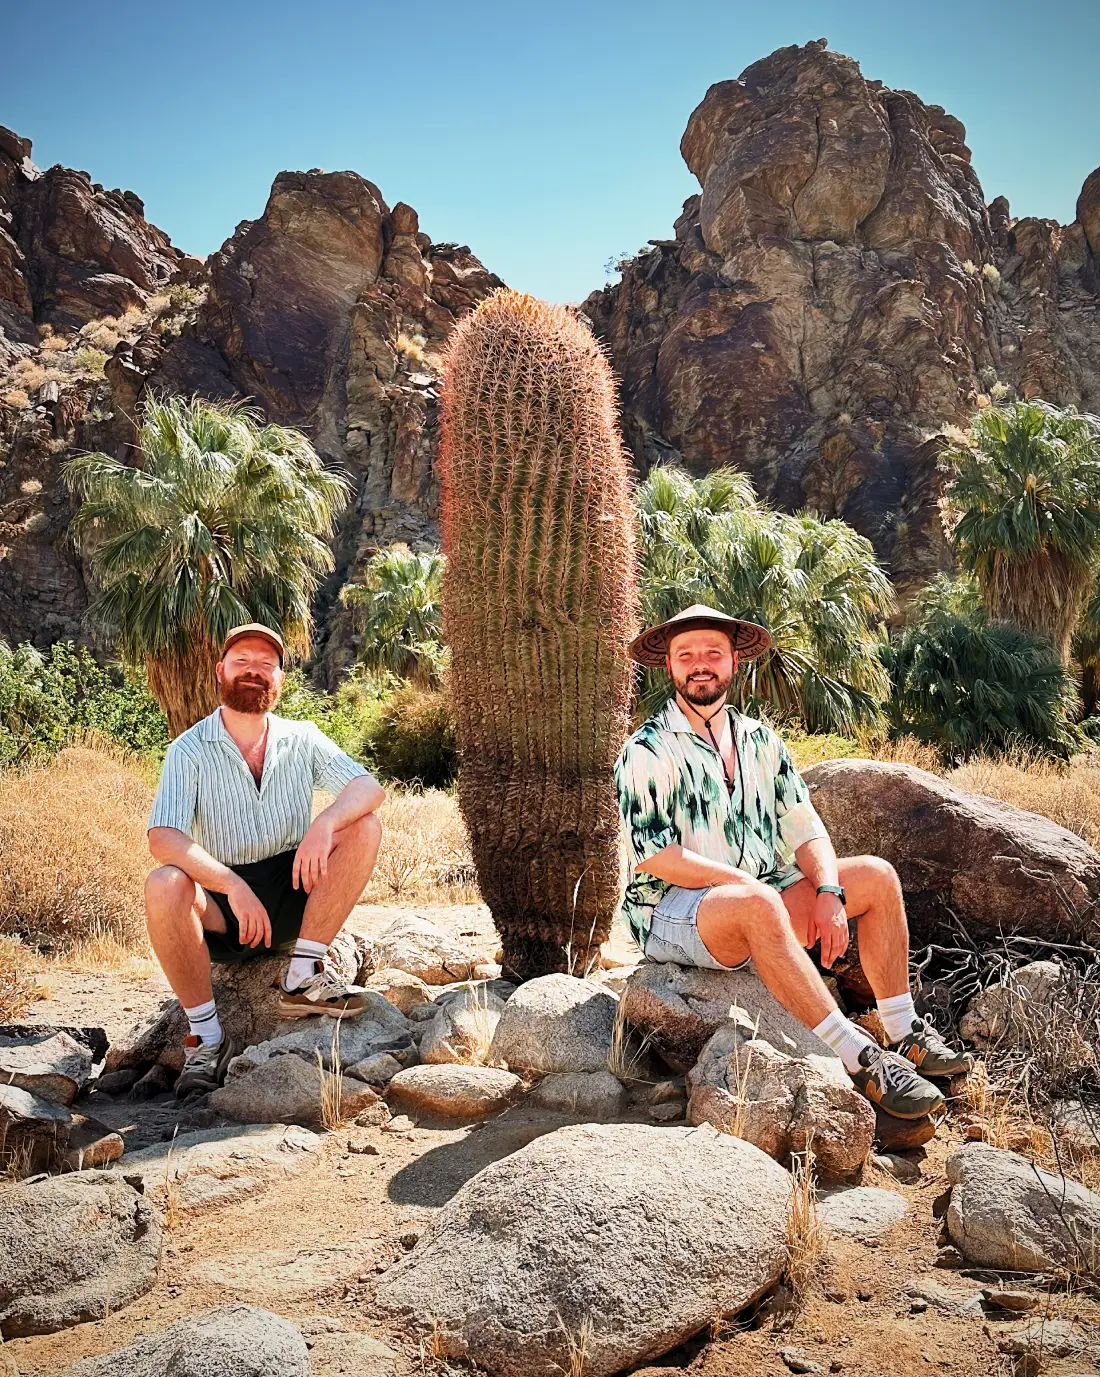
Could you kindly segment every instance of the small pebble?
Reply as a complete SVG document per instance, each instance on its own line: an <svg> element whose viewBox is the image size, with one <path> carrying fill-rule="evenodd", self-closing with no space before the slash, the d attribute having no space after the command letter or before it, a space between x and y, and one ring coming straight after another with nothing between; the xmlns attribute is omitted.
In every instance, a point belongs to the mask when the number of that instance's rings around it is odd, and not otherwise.
<svg viewBox="0 0 1100 1377"><path fill-rule="evenodd" d="M798 1374L820 1374L826 1370L823 1366L809 1357L804 1351L796 1348L785 1348L780 1351L780 1356L787 1367L791 1372Z"/></svg>
<svg viewBox="0 0 1100 1377"><path fill-rule="evenodd" d="M364 1155L372 1155L376 1156L380 1155L380 1151L377 1146L371 1143L365 1143L359 1144L349 1141L347 1148L349 1153Z"/></svg>
<svg viewBox="0 0 1100 1377"><path fill-rule="evenodd" d="M1036 1294L1026 1291L1002 1288L986 1290L984 1294L986 1300L990 1305L1003 1310L1020 1313L1033 1310L1040 1300Z"/></svg>

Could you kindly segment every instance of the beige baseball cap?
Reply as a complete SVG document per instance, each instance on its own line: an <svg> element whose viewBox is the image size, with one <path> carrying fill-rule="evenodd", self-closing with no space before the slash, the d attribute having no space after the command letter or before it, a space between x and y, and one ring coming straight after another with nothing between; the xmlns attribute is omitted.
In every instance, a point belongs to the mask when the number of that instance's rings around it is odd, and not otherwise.
<svg viewBox="0 0 1100 1377"><path fill-rule="evenodd" d="M231 646L237 641L246 637L260 637L265 639L278 650L281 666L285 658L285 648L283 640L279 633L271 628L259 623L249 623L236 626L229 631L222 646L221 655L223 659Z"/></svg>

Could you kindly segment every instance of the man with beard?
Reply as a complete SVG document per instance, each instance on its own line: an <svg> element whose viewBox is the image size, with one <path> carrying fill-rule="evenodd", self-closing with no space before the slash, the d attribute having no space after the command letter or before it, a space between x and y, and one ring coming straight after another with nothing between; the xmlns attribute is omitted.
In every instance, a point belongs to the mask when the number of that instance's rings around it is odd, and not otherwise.
<svg viewBox="0 0 1100 1377"><path fill-rule="evenodd" d="M772 641L766 629L697 604L642 634L630 647L633 658L648 668L665 667L675 687L675 697L628 740L615 768L616 783L632 867L622 910L646 959L716 970L738 969L750 962L773 995L840 1056L853 1082L872 1102L896 1117L913 1120L943 1108L943 1095L926 1077L944 1078L970 1069L971 1058L950 1048L930 1024L916 1015L908 980L908 931L900 883L892 866L873 855L838 859L785 746L770 727L736 712L725 700L740 665L767 652ZM849 919L858 921L860 963L873 989L891 1051L883 1049L839 1010L806 950L820 943L821 964L828 970L849 945Z"/></svg>
<svg viewBox="0 0 1100 1377"><path fill-rule="evenodd" d="M279 633L257 623L231 629L216 668L221 706L175 739L168 750L149 824L149 846L156 864L145 887L148 928L153 949L189 1020L184 1067L176 1087L177 1095L213 1089L223 1081L229 1060L239 1050L222 1030L213 998L210 962L238 964L274 949L290 953L278 1005L281 1017L354 1016L365 1009L365 992L340 981L323 965L327 948L343 926L372 872L382 834L376 813L385 796L378 783L311 722L286 720L272 713L282 691L284 647ZM311 821L314 789L335 793L332 804Z"/></svg>

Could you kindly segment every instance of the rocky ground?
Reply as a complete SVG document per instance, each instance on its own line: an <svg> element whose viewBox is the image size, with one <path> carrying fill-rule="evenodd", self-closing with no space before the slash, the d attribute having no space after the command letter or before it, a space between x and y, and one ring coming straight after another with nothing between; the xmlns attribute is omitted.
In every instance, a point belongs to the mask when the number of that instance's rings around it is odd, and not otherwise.
<svg viewBox="0 0 1100 1377"><path fill-rule="evenodd" d="M798 1302L784 1284L786 1173L754 1148L715 1131L683 1103L692 1084L642 1050L631 1057L600 1042L634 956L625 934L616 938L579 1002L538 981L494 1006L494 933L483 906L420 909L438 933L428 943L405 909L363 905L351 923L379 959L400 963L375 979L417 1027L421 1064L396 1075L438 1079L399 1093L392 1079L384 1101L345 1076L357 1115L332 1129L286 1124L245 1125L163 1093L146 1100L91 1091L76 1103L123 1137L127 1149L108 1179L163 1219L159 1260L127 1235L124 1283L140 1289L95 1318L43 1334L7 1338L0 1352L25 1377L47 1377L217 1307L244 1305L288 1318L298 1334L244 1309L225 1312L209 1322L218 1342L281 1355L273 1367L216 1369L365 1377L465 1370L456 1334L484 1370L506 1373L690 1370L703 1375L849 1372L853 1377L1094 1371L1100 1311L1089 1284L1068 1285L1054 1258L1050 1220L1037 1242L1023 1213L998 1231L976 1228L985 1191L1007 1200L1019 1186L966 1155L993 1150L964 1140L972 1114L953 1112L927 1147L871 1160L847 1180L821 1181L824 1254ZM159 980L58 971L33 1017L37 1024L96 1022L124 1049L164 998ZM436 1002L454 1000L449 975L469 979L475 972L496 1019L490 1042L519 1073L427 1060ZM619 1314L610 1337L569 1325L572 1344L534 1357L528 1341L542 1285L566 1313ZM697 1332L649 1366L641 1359L649 1326L666 1317ZM490 1116L456 1089L455 1074L508 1081ZM491 1312L502 1279L511 1287L511 1339L468 1318ZM172 1371L161 1358L133 1355L73 1375ZM52 1259L57 1226L53 1209L36 1204L33 1229L39 1259ZM10 1262L0 1270L0 1327L17 1334ZM117 1239L93 1269L99 1286L113 1284ZM704 994L680 991L692 1017L707 1018ZM1017 1255L1015 1272L996 1249L1038 1247L1039 1259ZM77 1272L70 1241L49 1275ZM981 1259L965 1258L947 1241L949 1227ZM947 1217L948 1171L954 1180L955 1225ZM306 1067L308 1060L284 1054L267 1064ZM10 1251L19 1255L19 1230L7 1220ZM595 1181L595 1207L576 1183ZM450 1030L459 1042L465 1025L452 1012ZM482 1172L473 1201L461 1189ZM549 1074L542 1077L528 1065L540 1055ZM676 1252L694 1228L691 1254ZM758 1029L782 1046L782 1031ZM88 1226L88 1256L100 1245Z"/></svg>

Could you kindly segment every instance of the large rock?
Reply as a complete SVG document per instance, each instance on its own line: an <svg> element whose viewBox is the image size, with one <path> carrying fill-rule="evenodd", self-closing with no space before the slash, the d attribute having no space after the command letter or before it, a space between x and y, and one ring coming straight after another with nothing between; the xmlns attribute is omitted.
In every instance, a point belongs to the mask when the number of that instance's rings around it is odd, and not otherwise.
<svg viewBox="0 0 1100 1377"><path fill-rule="evenodd" d="M534 979L521 986L505 1005L492 1040L490 1059L515 1071L549 1072L589 1072L606 1068L612 1052L618 1003L614 996L595 983L564 974L552 974Z"/></svg>
<svg viewBox="0 0 1100 1377"><path fill-rule="evenodd" d="M18 1086L56 1104L69 1105L87 1081L93 1062L90 1048L67 1033L47 1030L41 1035L16 1037L0 1035L0 1083Z"/></svg>
<svg viewBox="0 0 1100 1377"><path fill-rule="evenodd" d="M443 1355L464 1358L499 1377L556 1377L570 1369L571 1349L586 1335L585 1377L604 1377L658 1357L706 1326L752 1302L778 1278L786 1262L785 1225L790 1186L787 1173L751 1145L709 1129L579 1125L557 1130L483 1169L444 1206L413 1251L385 1274L377 1295L383 1307L431 1336Z"/></svg>
<svg viewBox="0 0 1100 1377"><path fill-rule="evenodd" d="M410 1025L401 1013L379 992L368 992L368 1008L354 1018L334 1019L324 1016L313 1017L288 1024L292 1030L247 1047L229 1062L226 1079L230 1081L277 1056L293 1054L315 1063L319 1054L327 1070L338 1064L345 1068L380 1051L395 1051L412 1047L412 1035Z"/></svg>
<svg viewBox="0 0 1100 1377"><path fill-rule="evenodd" d="M209 1106L218 1114L242 1124L294 1124L316 1127L323 1122L324 1110L322 1078L331 1079L328 1072L322 1071L315 1060L310 1061L293 1053L274 1057L227 1081L209 1096ZM342 1076L341 1115L350 1118L377 1102L378 1096L367 1084L357 1079Z"/></svg>
<svg viewBox="0 0 1100 1377"><path fill-rule="evenodd" d="M277 1314L235 1303L179 1320L162 1333L144 1336L130 1345L103 1356L85 1359L66 1369L62 1377L311 1377L310 1353L301 1334L290 1321Z"/></svg>
<svg viewBox="0 0 1100 1377"><path fill-rule="evenodd" d="M484 958L471 952L430 921L415 914L408 914L395 919L378 938L376 956L378 963L386 969L403 971L418 978L429 986L441 986L472 979L474 966Z"/></svg>
<svg viewBox="0 0 1100 1377"><path fill-rule="evenodd" d="M689 1092L688 1117L692 1124L709 1123L752 1143L783 1163L792 1155L812 1151L818 1167L826 1175L847 1176L859 1171L871 1152L875 1131L875 1114L869 1102L853 1087L838 1057L773 1001L774 1008L757 992L752 1003L753 1015L743 1012L714 1033L688 1077ZM788 1033L779 1030L786 1021Z"/></svg>
<svg viewBox="0 0 1100 1377"><path fill-rule="evenodd" d="M755 1011L758 1004L765 1020L761 1034L767 1038L772 1032L801 1038L792 1028L794 1022L765 990L756 974L747 972L723 972L645 961L628 980L622 999L622 1010L628 1022L640 1032L650 1047L674 1070L683 1073L694 1067L705 1044L722 1025L738 1015L738 1011L749 1006Z"/></svg>
<svg viewBox="0 0 1100 1377"><path fill-rule="evenodd" d="M819 1218L826 1231L860 1240L873 1242L887 1233L909 1214L909 1205L904 1195L888 1189L861 1186L832 1193L821 1198L818 1203Z"/></svg>
<svg viewBox="0 0 1100 1377"><path fill-rule="evenodd" d="M0 1167L10 1176L23 1177L55 1166L67 1147L73 1117L68 1109L18 1086L0 1084Z"/></svg>
<svg viewBox="0 0 1100 1377"><path fill-rule="evenodd" d="M240 965L216 965L213 969L214 996L223 1028L241 1049L301 1030L301 1020L285 1020L278 1017L279 983L286 968L287 956L259 958ZM178 1000L168 1000L157 1014L136 1030L129 1041L112 1046L106 1057L107 1071L134 1066L144 1068L158 1062L178 1072L182 1068L184 1039L188 1031L187 1021ZM331 944L325 963L341 978L354 983L369 966L373 948L366 939L345 930ZM317 1021L331 1033L330 1020L320 1015Z"/></svg>
<svg viewBox="0 0 1100 1377"><path fill-rule="evenodd" d="M110 1172L89 1172L19 1183L0 1193L0 1333L5 1339L52 1332L86 1321L98 1320L128 1304L155 1286L161 1242L161 1220L148 1201L119 1175Z"/></svg>
<svg viewBox="0 0 1100 1377"><path fill-rule="evenodd" d="M127 1155L123 1169L128 1180L140 1175L147 1191L156 1192L169 1184L181 1211L198 1210L254 1195L320 1165L322 1146L321 1137L303 1127L281 1124L215 1128L179 1134L167 1142Z"/></svg>
<svg viewBox="0 0 1100 1377"><path fill-rule="evenodd" d="M804 772L814 802L840 855L873 854L887 859L897 870L906 896L913 947L940 940L952 931L956 917L976 942L1000 940L1001 935L1020 932L1054 940L1100 942L1100 855L1082 839L1045 818L957 788L937 776L908 765L847 759L822 762Z"/></svg>
<svg viewBox="0 0 1100 1377"><path fill-rule="evenodd" d="M979 1143L968 1143L952 1152L947 1163L947 1178L952 1189L946 1220L952 1241L971 1264L1008 1271L1092 1270L1095 1266L1097 1240L1100 1236L1100 1196L1074 1181L1048 1173L1017 1154Z"/></svg>
<svg viewBox="0 0 1100 1377"><path fill-rule="evenodd" d="M523 1086L518 1076L508 1071L496 1068L450 1064L417 1065L401 1071L390 1080L387 1095L389 1102L404 1111L455 1120L472 1120L485 1118L506 1108L522 1093Z"/></svg>
<svg viewBox="0 0 1100 1377"><path fill-rule="evenodd" d="M459 1063L466 1064L483 1062L488 1055L505 1003L484 985L471 985L443 1003L435 1017L427 1026L419 1045L420 1060L425 1063Z"/></svg>

